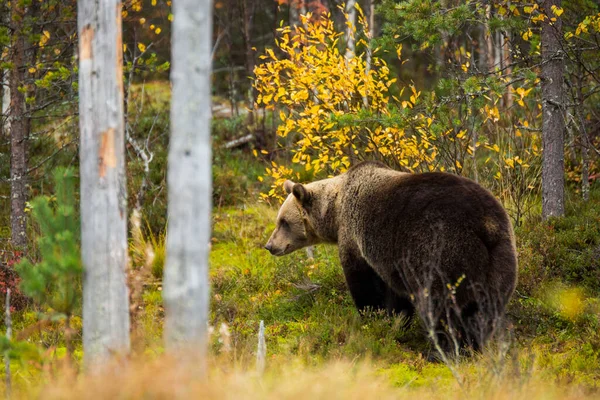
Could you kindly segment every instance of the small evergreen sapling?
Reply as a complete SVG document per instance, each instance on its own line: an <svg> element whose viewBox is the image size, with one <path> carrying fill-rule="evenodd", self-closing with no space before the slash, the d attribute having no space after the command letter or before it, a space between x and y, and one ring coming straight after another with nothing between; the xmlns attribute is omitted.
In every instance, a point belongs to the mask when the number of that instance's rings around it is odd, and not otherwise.
<svg viewBox="0 0 600 400"><path fill-rule="evenodd" d="M46 312L41 315L42 319L53 321L65 320L65 329L64 334L68 357L72 360L73 352L73 330L71 326L71 318L79 308L81 301L81 278L83 269L80 255L79 230L80 225L75 205L75 176L71 169L60 168L54 172L55 190L55 200L44 196L39 196L32 201L32 211L33 217L40 230L40 235L37 241L40 257L40 261L34 264L29 259L23 259L16 268L21 278L21 289L26 295L31 297Z"/></svg>

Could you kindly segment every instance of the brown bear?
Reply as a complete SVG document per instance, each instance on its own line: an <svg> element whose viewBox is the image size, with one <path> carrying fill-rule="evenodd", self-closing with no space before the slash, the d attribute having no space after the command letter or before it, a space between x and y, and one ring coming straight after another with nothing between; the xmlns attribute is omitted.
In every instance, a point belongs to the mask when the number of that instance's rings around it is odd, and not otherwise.
<svg viewBox="0 0 600 400"><path fill-rule="evenodd" d="M320 243L336 243L339 247L339 256L350 292L359 311L367 309L384 309L391 313L411 315L416 311L424 323L430 337L437 339L444 350L451 350L469 345L477 349L485 343L503 317L505 307L515 288L517 277L517 260L512 225L504 209L491 193L473 181L466 178L446 173L430 173L416 174L397 172L378 162L364 162L352 167L344 174L304 185L286 180L284 187L288 195L277 216L276 227L265 247L272 255L281 256L303 247Z"/></svg>

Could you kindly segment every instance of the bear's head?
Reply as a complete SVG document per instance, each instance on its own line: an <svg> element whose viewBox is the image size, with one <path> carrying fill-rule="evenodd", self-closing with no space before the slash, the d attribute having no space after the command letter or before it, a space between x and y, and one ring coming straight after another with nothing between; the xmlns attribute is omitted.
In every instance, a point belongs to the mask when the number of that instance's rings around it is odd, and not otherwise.
<svg viewBox="0 0 600 400"><path fill-rule="evenodd" d="M312 202L312 195L307 186L287 180L284 184L284 188L288 196L282 205L278 213L276 223L276 227L264 248L276 256L281 256L292 252L298 249L318 243L318 239L310 220L309 213L310 206Z"/></svg>
<svg viewBox="0 0 600 400"><path fill-rule="evenodd" d="M337 213L339 188L342 184L343 175L314 182L304 185L287 180L284 184L284 188L288 195L281 207L277 216L276 227L265 247L272 254L278 256L288 254L298 249L324 242L337 243Z"/></svg>

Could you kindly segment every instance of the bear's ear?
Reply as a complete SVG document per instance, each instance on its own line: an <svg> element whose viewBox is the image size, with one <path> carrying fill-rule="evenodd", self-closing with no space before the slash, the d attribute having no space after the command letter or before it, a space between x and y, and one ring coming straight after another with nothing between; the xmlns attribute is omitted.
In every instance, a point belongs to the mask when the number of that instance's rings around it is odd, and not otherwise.
<svg viewBox="0 0 600 400"><path fill-rule="evenodd" d="M295 184L295 183L290 180L286 180L284 183L284 189L287 194L293 193L292 192L293 188Z"/></svg>
<svg viewBox="0 0 600 400"><path fill-rule="evenodd" d="M309 204L310 200L310 193L304 185L297 183L293 185L292 192L293 194L299 202L304 206Z"/></svg>

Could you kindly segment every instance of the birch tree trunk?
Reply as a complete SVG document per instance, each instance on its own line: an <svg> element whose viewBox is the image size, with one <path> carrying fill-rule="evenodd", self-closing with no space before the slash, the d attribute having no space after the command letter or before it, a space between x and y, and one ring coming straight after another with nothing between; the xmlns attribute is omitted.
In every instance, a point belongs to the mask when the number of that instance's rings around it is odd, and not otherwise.
<svg viewBox="0 0 600 400"><path fill-rule="evenodd" d="M1 112L3 120L2 135L8 138L10 134L10 102L11 94L10 96L9 77L10 71L7 69L3 71L2 84L3 91L2 92L2 105Z"/></svg>
<svg viewBox="0 0 600 400"><path fill-rule="evenodd" d="M3 137L9 138L10 132L10 114L9 116L11 99L10 88L10 79L9 81L10 68L6 67L2 72L2 79L0 83L0 89L2 94L1 103L1 120L2 124L0 133L0 137L5 138ZM0 25L9 26L10 20L10 10L3 4L2 9L3 14L0 18ZM10 47L8 44L6 47L10 55Z"/></svg>
<svg viewBox="0 0 600 400"><path fill-rule="evenodd" d="M289 18L290 26L291 28L295 28L300 25L299 7L296 1L290 0L289 3Z"/></svg>
<svg viewBox="0 0 600 400"><path fill-rule="evenodd" d="M243 0L242 4L243 8L243 33L245 45L247 74L253 81L254 75L254 69L255 65L254 52L252 48L252 40L251 36L254 16L255 0ZM251 85L247 95L249 109L247 121L251 126L254 122L254 102L255 96L254 89Z"/></svg>
<svg viewBox="0 0 600 400"><path fill-rule="evenodd" d="M14 29L11 47L11 58L12 68L9 75L10 107L11 159L10 171L11 193L11 242L15 247L23 248L27 246L25 206L27 197L26 179L27 175L27 156L26 144L28 123L26 113L24 92L19 91L19 86L24 82L25 60L25 36L22 25L18 23L11 23ZM11 16L24 16L22 3L14 0L11 4Z"/></svg>
<svg viewBox="0 0 600 400"><path fill-rule="evenodd" d="M81 224L82 236L81 249L84 268L83 307L83 334L84 360L88 367L104 363L113 354L125 354L130 350L128 292L126 284L127 252L127 224L124 141L121 5L119 0L78 0L80 131Z"/></svg>
<svg viewBox="0 0 600 400"><path fill-rule="evenodd" d="M166 312L164 330L165 343L167 350L197 358L198 366L203 370L206 349L208 306L209 302L208 261L212 211L210 124L211 117L210 96L212 18L212 0L174 0L173 5L172 62L171 72L172 90L171 113L171 134L168 163L168 204L169 220L167 236L167 253L163 293Z"/></svg>
<svg viewBox="0 0 600 400"><path fill-rule="evenodd" d="M501 41L502 61L503 75L509 78L509 80L512 79L512 69L511 65L512 59L510 52L510 41L506 35L509 35L509 32L501 32ZM504 107L509 108L513 106L513 100L512 85L508 85L504 97Z"/></svg>
<svg viewBox="0 0 600 400"><path fill-rule="evenodd" d="M355 54L355 39L356 17L356 10L355 8L356 0L347 0L345 11L348 15L348 22L349 26L346 27L346 51L345 55L348 60L352 59Z"/></svg>
<svg viewBox="0 0 600 400"><path fill-rule="evenodd" d="M368 78L372 67L372 63L373 41L375 34L375 9L374 0L366 0L365 5L365 12L368 25L368 34L367 43L365 72ZM368 97L370 93L366 93L363 97L363 102L364 106L368 108L369 104Z"/></svg>
<svg viewBox="0 0 600 400"><path fill-rule="evenodd" d="M580 52L577 56L577 60L579 61L578 70L576 92L576 109L575 111L578 119L579 127L581 155L581 163L582 167L581 178L581 183L582 197L585 202L589 201L590 192L589 171L589 151L590 143L585 121L584 116L584 99L583 92L584 82L583 78L584 74L583 65L581 60L581 56Z"/></svg>
<svg viewBox="0 0 600 400"><path fill-rule="evenodd" d="M542 24L541 42L542 52L542 67L541 71L542 91L542 109L543 121L542 125L543 145L542 178L542 215L544 219L553 216L564 216L564 134L565 126L562 107L564 99L563 84L565 69L563 55L561 49L560 40L562 36L562 21L560 17L556 17L556 21L550 26L549 18L555 16L551 9L554 5L560 8L561 0L545 0L542 7L548 17Z"/></svg>
<svg viewBox="0 0 600 400"><path fill-rule="evenodd" d="M492 16L492 6L488 4L486 7L486 17L484 25L485 36L486 56L487 68L486 72L490 72L494 71L495 65L493 36L493 32L491 31L489 26L489 22Z"/></svg>

